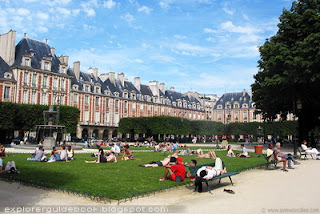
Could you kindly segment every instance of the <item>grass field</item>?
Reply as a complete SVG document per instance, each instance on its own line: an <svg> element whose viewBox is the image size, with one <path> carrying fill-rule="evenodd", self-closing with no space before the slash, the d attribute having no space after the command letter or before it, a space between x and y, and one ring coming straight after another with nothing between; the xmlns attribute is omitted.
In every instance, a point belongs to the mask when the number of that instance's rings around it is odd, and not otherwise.
<svg viewBox="0 0 320 214"><path fill-rule="evenodd" d="M150 162L164 159L168 154L149 152L136 152L135 157L141 159L140 161L124 161L120 160L116 163L86 164L84 160L95 160L88 154L76 154L76 160L68 162L55 162L51 163L26 161L30 154L9 154L9 157L3 158L4 164L8 161L15 161L20 174L8 175L0 175L0 177L7 176L28 182L42 183L46 185L52 185L61 188L87 192L101 195L107 198L118 200L132 195L155 190L161 188L170 188L180 183L169 181L158 182L158 179L163 177L164 167L150 168L137 167L141 164L146 164ZM232 158L226 157L226 151L216 151L217 156L221 158L227 167L227 171L239 171L265 163L264 157L252 153L252 158ZM201 159L195 158L195 154L188 156L181 156L184 162L190 162L191 159L197 159L199 164L202 164L214 162L214 160L208 159Z"/></svg>
<svg viewBox="0 0 320 214"><path fill-rule="evenodd" d="M196 150L201 148L204 149L216 149L216 146L204 147L199 147L189 146L187 147L178 147L178 150L187 150L188 148L192 150ZM138 147L130 146L130 150L147 150L154 151L155 149L156 148L152 148L145 146ZM97 150L98 149L94 146L95 147L85 148L88 149L93 149ZM108 150L111 148L109 147L101 147L104 149Z"/></svg>

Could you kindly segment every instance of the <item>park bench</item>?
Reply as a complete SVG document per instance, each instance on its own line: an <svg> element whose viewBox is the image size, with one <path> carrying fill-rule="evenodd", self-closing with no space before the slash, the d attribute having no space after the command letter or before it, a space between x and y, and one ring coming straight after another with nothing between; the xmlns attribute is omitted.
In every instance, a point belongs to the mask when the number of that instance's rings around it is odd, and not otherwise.
<svg viewBox="0 0 320 214"><path fill-rule="evenodd" d="M303 155L305 160L309 158L307 158L307 154L304 150L303 151L301 147L297 147L299 148L297 149L299 153L299 159L302 160L302 157ZM310 155L312 159L314 159L312 155L313 154L308 154Z"/></svg>
<svg viewBox="0 0 320 214"><path fill-rule="evenodd" d="M265 154L263 154L263 156L267 162L266 165L266 169L268 169L269 165L272 164L273 164L275 169L276 169L277 165L278 162L276 160L272 160L270 161L269 157Z"/></svg>
<svg viewBox="0 0 320 214"><path fill-rule="evenodd" d="M214 177L211 179L210 180L202 179L202 182L205 182L207 186L209 194L211 191L209 187L208 181L211 181L219 179L218 185L219 184L220 184L222 178L229 177L230 181L233 187L233 183L231 177L232 176L240 173L238 172L228 172L228 173L218 176ZM202 167L205 166L209 166L214 167L215 165L215 163L208 163L210 164L199 165L191 167L188 167L192 177L195 178L197 175L197 170ZM223 167L224 168L226 167L222 161Z"/></svg>

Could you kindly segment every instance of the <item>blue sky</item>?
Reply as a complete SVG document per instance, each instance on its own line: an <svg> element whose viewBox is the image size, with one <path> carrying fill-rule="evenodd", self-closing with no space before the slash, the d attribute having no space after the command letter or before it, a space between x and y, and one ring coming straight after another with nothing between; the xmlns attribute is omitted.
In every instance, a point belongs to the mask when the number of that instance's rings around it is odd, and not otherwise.
<svg viewBox="0 0 320 214"><path fill-rule="evenodd" d="M81 70L85 71L90 67L97 67L100 74L112 71L118 73L123 72L131 82L135 76L141 77L143 83L154 80L165 83L167 88L174 86L178 91L185 92L192 90L201 93L221 95L226 92L242 91L243 89L250 90L250 86L253 82L253 75L258 72L257 65L259 58L258 46L263 44L265 39L275 34L277 30L278 17L281 15L283 8L290 9L292 1L284 0L232 0L228 1L208 0L15 0L0 0L0 34L5 33L12 29L17 31L17 43L26 31L28 37L40 40L48 39L50 46L55 47L57 55L66 55L70 57L69 66L75 61L81 61Z"/></svg>

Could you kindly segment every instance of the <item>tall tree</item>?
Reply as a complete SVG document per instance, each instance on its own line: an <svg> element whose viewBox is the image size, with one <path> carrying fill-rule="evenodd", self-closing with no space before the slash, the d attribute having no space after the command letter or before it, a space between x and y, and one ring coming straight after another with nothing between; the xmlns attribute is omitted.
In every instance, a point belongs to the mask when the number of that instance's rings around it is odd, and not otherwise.
<svg viewBox="0 0 320 214"><path fill-rule="evenodd" d="M257 107L267 120L273 120L276 114L280 114L285 118L286 113L296 113L299 119L300 139L305 139L310 131L319 125L320 111L320 0L301 0L299 1L294 1L289 11L284 9L282 14L279 19L278 32L264 43L259 49L261 58L258 62L259 71L254 77L256 81L252 84L253 98ZM302 103L302 109L297 111L296 107L297 100Z"/></svg>

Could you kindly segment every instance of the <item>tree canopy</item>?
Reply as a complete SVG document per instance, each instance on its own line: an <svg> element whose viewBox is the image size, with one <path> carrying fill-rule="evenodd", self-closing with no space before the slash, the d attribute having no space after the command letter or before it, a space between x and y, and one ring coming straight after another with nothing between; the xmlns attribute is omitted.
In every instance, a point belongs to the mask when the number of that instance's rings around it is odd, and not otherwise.
<svg viewBox="0 0 320 214"><path fill-rule="evenodd" d="M252 85L253 97L257 110L258 108L267 120L273 120L276 114L281 114L284 119L288 113L295 113L299 118L300 137L305 138L310 130L314 129L319 124L320 112L320 13L320 0L301 0L299 1L294 1L290 10L284 9L282 14L279 19L278 32L273 36L265 41L264 45L259 48L261 58L258 62L259 72L254 76L255 81ZM297 112L296 105L297 100L302 103L302 109Z"/></svg>

